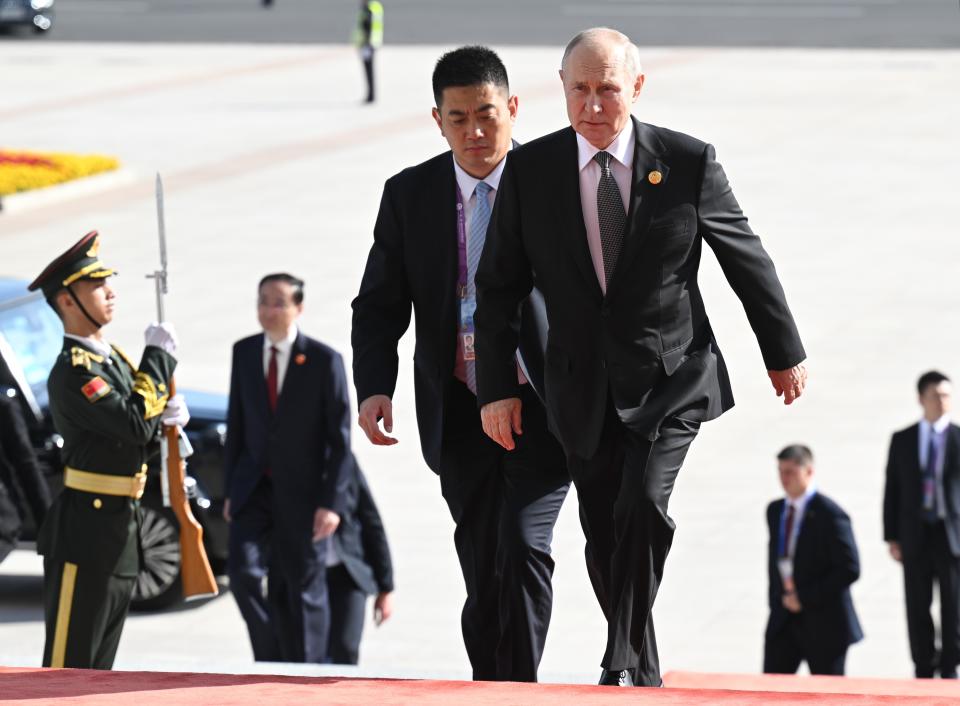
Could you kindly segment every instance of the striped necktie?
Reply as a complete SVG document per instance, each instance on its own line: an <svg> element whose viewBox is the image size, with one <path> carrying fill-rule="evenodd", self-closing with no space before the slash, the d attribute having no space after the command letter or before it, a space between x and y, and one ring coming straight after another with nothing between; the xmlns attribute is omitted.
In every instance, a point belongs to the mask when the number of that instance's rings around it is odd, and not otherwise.
<svg viewBox="0 0 960 706"><path fill-rule="evenodd" d="M492 191L492 187L484 181L480 181L475 188L476 202L473 210L467 245L467 297L475 302L476 296L475 277L482 253L491 212L488 195ZM465 360L465 369L468 388L475 394L477 393L476 372L475 360Z"/></svg>

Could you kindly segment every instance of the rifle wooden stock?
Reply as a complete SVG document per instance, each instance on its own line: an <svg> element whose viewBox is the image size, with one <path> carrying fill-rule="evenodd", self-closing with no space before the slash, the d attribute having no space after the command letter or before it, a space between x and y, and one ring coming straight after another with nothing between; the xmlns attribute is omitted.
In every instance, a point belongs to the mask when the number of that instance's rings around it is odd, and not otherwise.
<svg viewBox="0 0 960 706"><path fill-rule="evenodd" d="M185 476L185 464L180 454L179 439L180 429L175 426L164 426L163 430L167 446L167 466L163 472L167 473L170 505L177 518L180 528L179 536L181 555L181 580L184 597L188 600L198 598L218 595L218 588L203 543L203 530L193 514L184 488ZM169 382L169 393L171 397L175 394L175 384L172 378Z"/></svg>

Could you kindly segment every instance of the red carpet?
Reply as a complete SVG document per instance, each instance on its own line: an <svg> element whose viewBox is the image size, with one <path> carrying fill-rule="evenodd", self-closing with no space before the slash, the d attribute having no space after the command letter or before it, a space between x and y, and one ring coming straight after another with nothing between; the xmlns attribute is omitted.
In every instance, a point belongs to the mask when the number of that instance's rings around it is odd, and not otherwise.
<svg viewBox="0 0 960 706"><path fill-rule="evenodd" d="M811 676L711 674L688 672L670 672L664 675L665 687L702 690L706 688L728 690L779 692L813 692L825 694L846 694L951 697L954 704L960 704L960 683L954 680L876 679L841 677Z"/></svg>
<svg viewBox="0 0 960 706"><path fill-rule="evenodd" d="M870 704L943 705L960 703L955 690L952 696L926 693L919 695L882 695L875 693L808 693L774 688L784 686L790 678L768 680L764 678L710 676L675 673L669 678L683 683L683 688L629 689L576 685L543 685L413 680L388 680L273 676L53 670L0 667L0 702L14 701L31 704L114 704L126 706L224 704L238 705L311 703L327 706L392 705L441 706L515 705L520 706L602 706L627 703L717 705ZM709 686L689 688L694 680L705 677ZM727 679L736 681L742 691L726 690ZM799 682L820 688L820 679ZM869 683L912 684L916 682L886 682L877 679ZM862 685L871 680L850 680L851 684ZM755 690L758 684L766 691Z"/></svg>

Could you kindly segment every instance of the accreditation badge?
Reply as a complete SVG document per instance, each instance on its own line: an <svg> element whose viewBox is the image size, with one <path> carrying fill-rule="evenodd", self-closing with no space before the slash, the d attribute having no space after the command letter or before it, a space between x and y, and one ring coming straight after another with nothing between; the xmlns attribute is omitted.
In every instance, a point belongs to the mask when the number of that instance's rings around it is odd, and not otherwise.
<svg viewBox="0 0 960 706"><path fill-rule="evenodd" d="M783 557L778 560L778 569L783 583L785 584L793 579L793 560L788 557Z"/></svg>
<svg viewBox="0 0 960 706"><path fill-rule="evenodd" d="M476 305L476 301L475 297L467 297L461 300L460 313L460 329L459 333L461 340L464 360L473 362L476 358L475 349L475 339L474 316Z"/></svg>

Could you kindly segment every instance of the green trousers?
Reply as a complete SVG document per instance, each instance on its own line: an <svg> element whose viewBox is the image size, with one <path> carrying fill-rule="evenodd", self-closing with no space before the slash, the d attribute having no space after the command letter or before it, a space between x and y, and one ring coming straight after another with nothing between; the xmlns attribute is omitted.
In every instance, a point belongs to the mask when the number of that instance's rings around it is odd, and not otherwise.
<svg viewBox="0 0 960 706"><path fill-rule="evenodd" d="M116 576L85 570L83 566L44 558L44 599L46 638L43 659L43 667L111 669L114 661L124 623L129 609L135 578Z"/></svg>

